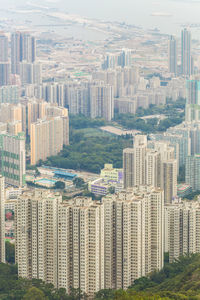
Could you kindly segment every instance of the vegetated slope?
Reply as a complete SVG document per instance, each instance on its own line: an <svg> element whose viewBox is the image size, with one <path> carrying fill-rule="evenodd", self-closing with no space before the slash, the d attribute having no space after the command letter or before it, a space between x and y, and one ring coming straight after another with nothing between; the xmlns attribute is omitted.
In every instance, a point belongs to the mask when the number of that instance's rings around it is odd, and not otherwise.
<svg viewBox="0 0 200 300"><path fill-rule="evenodd" d="M189 299L191 300L200 299L200 254L194 254L188 256L182 257L178 260L171 264L167 263L163 269L159 272L155 272L151 274L147 277L143 277L135 281L133 285L126 291L120 290L116 291L110 290L103 290L97 293L95 299L116 299L120 300L145 299Z"/></svg>

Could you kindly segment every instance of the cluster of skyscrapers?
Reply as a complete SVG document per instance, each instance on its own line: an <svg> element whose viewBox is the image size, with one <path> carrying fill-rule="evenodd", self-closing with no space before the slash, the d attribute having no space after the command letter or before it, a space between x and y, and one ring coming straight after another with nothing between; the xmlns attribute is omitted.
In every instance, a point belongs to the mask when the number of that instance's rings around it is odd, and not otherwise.
<svg viewBox="0 0 200 300"><path fill-rule="evenodd" d="M194 71L191 52L191 32L184 28L181 39L181 64L178 66L177 41L175 37L169 38L169 70L174 76L168 81L158 76L146 77L142 71L133 64L131 50L127 49L106 54L101 69L97 69L83 79L69 78L64 82L60 81L42 82L41 67L36 60L36 40L27 32L16 32L11 34L10 45L6 35L0 33L0 221L0 261L5 263L5 219L4 215L5 201L4 185L19 187L16 200L10 203L15 212L15 245L19 276L26 278L36 278L52 284L57 288L65 288L68 293L72 287L79 288L91 298L101 289L126 289L137 279L163 267L164 261L164 252L169 252L170 262L184 254L200 252L200 200L188 202L179 200L177 178L181 168L185 170L185 183L193 191L200 191L200 80L196 77L190 78ZM78 197L63 201L62 194L48 190L21 188L25 186L26 160L35 166L40 160L45 161L49 156L56 155L63 149L63 145L69 145L69 117L67 113L84 115L91 118L103 118L109 122L114 118L114 112L135 114L139 107L147 108L151 105L165 105L167 98L174 100L186 97L186 121L164 132L148 135L135 135L132 148L123 149L123 169L114 169L112 165L106 164L98 179L89 184L89 190L94 193L103 196L101 201L95 201L88 197ZM30 139L30 149L26 151L26 138ZM108 193L115 182L115 194Z"/></svg>
<svg viewBox="0 0 200 300"><path fill-rule="evenodd" d="M164 202L163 191L152 187L141 187L103 198L102 202L93 201L89 198L79 197L63 203L61 195L43 191L27 192L18 198L16 209L16 257L20 276L28 278L40 278L49 283L53 283L57 287L64 287L69 292L70 287L79 288L90 296L100 289L109 288L117 289L126 288L137 278L144 276L155 270L163 268L163 258Z"/></svg>
<svg viewBox="0 0 200 300"><path fill-rule="evenodd" d="M194 70L193 62L193 58L191 52L191 33L189 29L184 28L181 33L181 67L179 71L178 68L178 50L177 39L173 36L172 35L169 39L169 47L168 45L169 53L169 72L174 74L176 76L178 73L184 76L188 77L193 74Z"/></svg>
<svg viewBox="0 0 200 300"><path fill-rule="evenodd" d="M9 41L7 36L3 34L0 35L0 86L11 85L16 81L19 76L22 85L29 84L41 84L41 65L36 62L36 42L35 38L26 32L16 32L11 34L10 46L9 50Z"/></svg>

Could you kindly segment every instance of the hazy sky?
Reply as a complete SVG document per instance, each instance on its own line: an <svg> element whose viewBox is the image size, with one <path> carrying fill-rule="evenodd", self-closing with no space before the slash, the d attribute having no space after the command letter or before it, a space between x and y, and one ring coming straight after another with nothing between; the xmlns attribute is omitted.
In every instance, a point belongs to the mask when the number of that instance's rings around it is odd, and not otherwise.
<svg viewBox="0 0 200 300"><path fill-rule="evenodd" d="M56 6L70 13L74 13L90 17L99 18L109 20L114 20L123 21L148 28L158 27L162 31L172 33L174 32L178 34L180 27L179 27L182 23L193 22L200 22L200 0L27 0L0 0L0 8L12 6L17 4L18 6L29 2L34 4L38 3L45 6Z"/></svg>

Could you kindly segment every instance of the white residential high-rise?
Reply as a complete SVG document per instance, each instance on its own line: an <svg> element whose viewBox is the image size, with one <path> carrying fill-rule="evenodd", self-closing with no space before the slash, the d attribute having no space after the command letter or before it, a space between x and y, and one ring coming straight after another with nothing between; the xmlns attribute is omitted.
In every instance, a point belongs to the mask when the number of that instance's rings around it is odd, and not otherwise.
<svg viewBox="0 0 200 300"><path fill-rule="evenodd" d="M164 239L164 195L162 190L147 186L140 186L120 193L115 195L109 195L103 198L104 210L104 223L105 237L104 241L105 269L105 288L119 289L121 288L125 289L132 284L135 279L146 275L155 270L159 270L163 267Z"/></svg>
<svg viewBox="0 0 200 300"><path fill-rule="evenodd" d="M18 264L18 272L19 276L27 278L39 278L48 283L52 283L57 288L57 279L58 251L57 247L58 227L58 204L62 202L62 197L58 194L53 194L47 191L39 191L35 190L35 192L27 192L19 196L17 203L15 221L16 219L16 261Z"/></svg>
<svg viewBox="0 0 200 300"><path fill-rule="evenodd" d="M113 87L109 85L100 84L98 85L92 85L90 88L90 117L93 118L99 117L103 118L108 121L111 121L114 116L114 102Z"/></svg>
<svg viewBox="0 0 200 300"><path fill-rule="evenodd" d="M177 195L177 161L173 159L170 160L164 161L163 162L163 173L162 182L161 186L164 190L165 203L172 203L173 197L174 199Z"/></svg>
<svg viewBox="0 0 200 300"><path fill-rule="evenodd" d="M59 254L58 277L59 287L64 287L69 291L70 286L81 289L89 295L93 295L97 291L104 288L104 205L92 200L89 198L78 197L67 202L59 206L59 229L58 244ZM66 281L65 273L67 269L68 281Z"/></svg>
<svg viewBox="0 0 200 300"><path fill-rule="evenodd" d="M170 147L168 143L162 142L151 142L147 143L147 137L142 135L136 135L134 138L134 146L131 150L131 148L124 149L123 154L124 187L126 188L143 185L150 185L155 187L159 187L164 190L165 200L166 203L171 203L172 199L177 195L177 176L178 172L177 167L177 160L173 158L175 157L174 148Z"/></svg>
<svg viewBox="0 0 200 300"><path fill-rule="evenodd" d="M141 135L136 135L134 139L134 145L133 149L129 148L128 149L124 149L123 153L123 157L124 179L124 187L126 188L141 185L145 185L146 183L146 163L145 163L147 148L147 136Z"/></svg>
<svg viewBox="0 0 200 300"><path fill-rule="evenodd" d="M42 120L38 120L37 122L31 124L30 140L31 152L31 163L32 165L36 164L39 160L45 160L47 157L58 154L63 148L63 145L69 145L69 119L67 115L62 117L58 116L59 117L53 117Z"/></svg>
<svg viewBox="0 0 200 300"><path fill-rule="evenodd" d="M197 201L187 201L179 202L169 205L165 205L165 251L169 253L170 262L178 258L183 255L191 253L200 253L200 204L199 200Z"/></svg>
<svg viewBox="0 0 200 300"><path fill-rule="evenodd" d="M66 288L68 293L71 287L75 288L79 288L90 296L99 290L104 288L104 205L89 198L79 197L66 202L62 202L62 196L58 194L54 194L48 191L36 191L34 192L27 192L18 197L16 213L16 260L18 264L18 270L19 276L27 278L38 278L43 280L48 283L52 283L56 288Z"/></svg>
<svg viewBox="0 0 200 300"><path fill-rule="evenodd" d="M64 288L69 292L71 288L79 288L91 297L98 291L105 288L127 288L134 280L155 270L160 270L163 266L164 195L162 190L147 186L142 186L103 198L102 202L94 201L90 198L79 197L66 201L62 201L62 196L48 191L28 191L19 196L17 201L15 218L16 222L16 261L18 265L19 276L27 278L39 278L48 283L53 283L56 288Z"/></svg>

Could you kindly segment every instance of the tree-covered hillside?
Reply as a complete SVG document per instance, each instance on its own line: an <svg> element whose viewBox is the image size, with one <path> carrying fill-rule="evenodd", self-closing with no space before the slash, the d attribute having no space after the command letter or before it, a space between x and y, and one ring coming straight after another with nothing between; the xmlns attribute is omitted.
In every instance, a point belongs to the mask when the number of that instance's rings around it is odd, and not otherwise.
<svg viewBox="0 0 200 300"><path fill-rule="evenodd" d="M102 290L96 293L95 300L105 299L106 300L133 300L142 299L147 300L170 299L183 299L196 300L200 299L200 254L194 254L186 257L183 257L171 264L167 263L162 271L152 273L147 277L143 277L135 281L129 288L127 291L121 290L116 291L112 290ZM73 300L88 299L86 295L77 289L72 289L70 296L66 293L65 289L56 289L50 284L45 284L40 280L28 280L17 277L17 265L0 264L0 300Z"/></svg>
<svg viewBox="0 0 200 300"><path fill-rule="evenodd" d="M44 283L40 280L32 279L34 280L29 280L18 278L17 271L17 266L15 265L4 264L0 264L0 300L73 300L86 299L85 295L77 289L72 289L70 296L66 293L65 289L60 289L58 290L53 287L53 285Z"/></svg>
<svg viewBox="0 0 200 300"><path fill-rule="evenodd" d="M182 257L178 260L171 264L167 263L162 271L153 273L148 277L143 277L135 281L134 283L127 291L121 290L116 291L112 290L105 290L99 291L96 295L95 299L98 300L103 299L108 300L112 299L121 300L130 300L143 299L147 300L168 299L184 299L195 300L200 299L200 254L194 254L186 257Z"/></svg>

